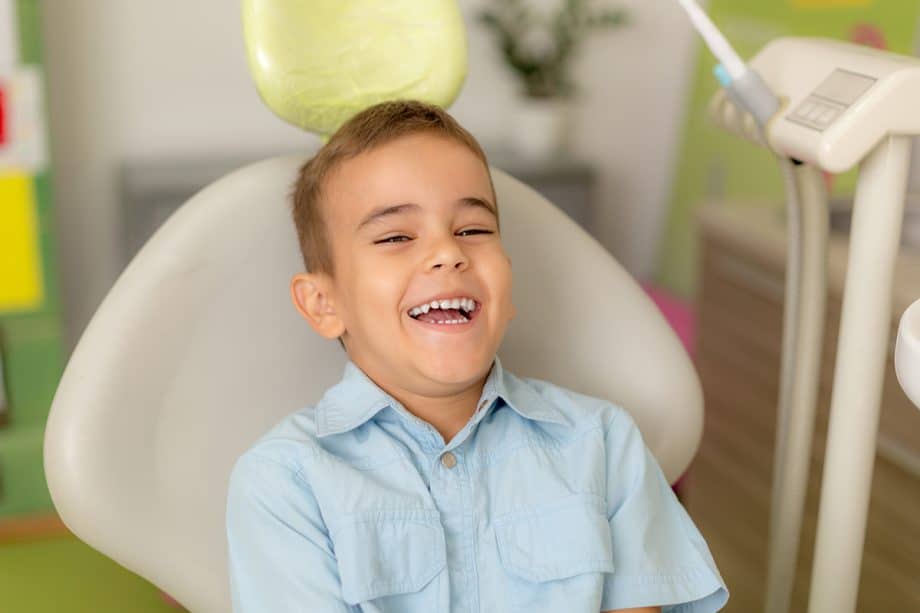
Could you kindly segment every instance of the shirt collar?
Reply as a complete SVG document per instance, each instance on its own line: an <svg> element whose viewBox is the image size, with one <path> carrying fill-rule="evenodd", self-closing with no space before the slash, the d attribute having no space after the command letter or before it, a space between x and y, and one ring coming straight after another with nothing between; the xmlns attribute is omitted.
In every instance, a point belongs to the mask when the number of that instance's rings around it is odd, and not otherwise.
<svg viewBox="0 0 920 613"><path fill-rule="evenodd" d="M379 387L350 359L345 366L342 379L325 393L315 407L316 435L320 437L349 431L363 424L385 408L390 407L411 419L421 420L410 413L395 399ZM500 398L517 413L528 419L564 424L570 424L565 416L541 396L526 382L504 370L497 355L483 388L473 419L481 420Z"/></svg>

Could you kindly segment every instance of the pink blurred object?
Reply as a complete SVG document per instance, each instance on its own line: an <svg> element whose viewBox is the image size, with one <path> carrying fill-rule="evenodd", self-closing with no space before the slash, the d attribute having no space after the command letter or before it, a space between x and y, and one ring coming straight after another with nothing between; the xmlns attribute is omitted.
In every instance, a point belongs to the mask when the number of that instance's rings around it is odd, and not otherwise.
<svg viewBox="0 0 920 613"><path fill-rule="evenodd" d="M160 595L163 601L164 601L172 607L178 609L185 610L183 606L179 602L174 599L168 594L166 592L160 591Z"/></svg>
<svg viewBox="0 0 920 613"><path fill-rule="evenodd" d="M690 303L672 295L665 290L648 283L643 283L642 287L652 299L681 340L691 358L694 356L695 340L695 311Z"/></svg>
<svg viewBox="0 0 920 613"><path fill-rule="evenodd" d="M650 296L680 339L692 360L694 356L696 324L695 311L690 303L674 296L665 290L657 287L650 283L643 283L642 286L646 293ZM671 487L680 500L683 500L684 489L686 485L687 473L685 472Z"/></svg>

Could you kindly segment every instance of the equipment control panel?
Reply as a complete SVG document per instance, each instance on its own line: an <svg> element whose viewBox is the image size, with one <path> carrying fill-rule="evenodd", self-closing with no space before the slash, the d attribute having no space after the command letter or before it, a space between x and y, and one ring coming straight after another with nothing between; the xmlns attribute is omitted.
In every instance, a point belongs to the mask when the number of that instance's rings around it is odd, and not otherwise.
<svg viewBox="0 0 920 613"><path fill-rule="evenodd" d="M873 86L877 80L872 77L837 68L833 73L824 80L815 90L787 115L785 119L815 130L822 131L828 127L845 111Z"/></svg>

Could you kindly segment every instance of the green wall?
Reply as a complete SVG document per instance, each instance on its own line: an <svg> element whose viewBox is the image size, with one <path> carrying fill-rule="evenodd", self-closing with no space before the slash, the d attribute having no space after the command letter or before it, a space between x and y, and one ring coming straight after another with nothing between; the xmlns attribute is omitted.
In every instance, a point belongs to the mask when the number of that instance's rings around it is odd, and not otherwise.
<svg viewBox="0 0 920 613"><path fill-rule="evenodd" d="M39 228L44 300L38 307L25 311L0 311L0 341L3 345L4 362L9 410L9 423L0 428L0 521L9 516L17 516L52 511L52 506L45 482L42 461L42 447L44 427L53 395L61 375L64 363L56 248L52 203L50 170L46 167L32 174ZM38 0L17 0L16 5L19 30L21 64L40 67L42 63Z"/></svg>

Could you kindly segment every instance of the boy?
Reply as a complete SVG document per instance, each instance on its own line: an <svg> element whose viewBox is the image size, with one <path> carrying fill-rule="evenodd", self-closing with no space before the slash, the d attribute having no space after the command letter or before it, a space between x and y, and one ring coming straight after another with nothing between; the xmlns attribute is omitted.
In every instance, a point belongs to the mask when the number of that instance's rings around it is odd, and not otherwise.
<svg viewBox="0 0 920 613"><path fill-rule="evenodd" d="M317 405L288 416L238 459L230 479L227 519L232 597L236 613L282 613L298 611L407 613L492 612L717 611L728 595L703 539L670 490L630 416L621 408L540 381L519 379L503 369L496 353L514 309L511 299L511 264L499 237L499 212L486 158L475 139L441 109L414 101L395 101L369 108L348 121L301 170L293 197L293 213L307 271L291 280L291 294L296 308L318 334L342 342L349 359L342 381L326 392Z"/></svg>

